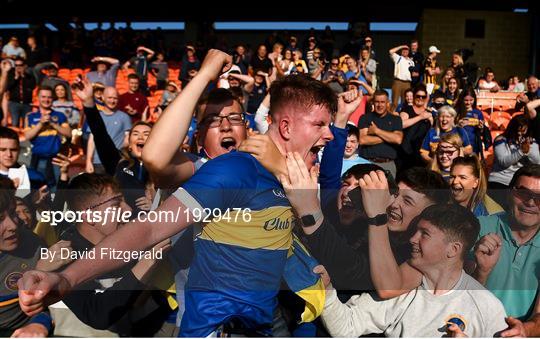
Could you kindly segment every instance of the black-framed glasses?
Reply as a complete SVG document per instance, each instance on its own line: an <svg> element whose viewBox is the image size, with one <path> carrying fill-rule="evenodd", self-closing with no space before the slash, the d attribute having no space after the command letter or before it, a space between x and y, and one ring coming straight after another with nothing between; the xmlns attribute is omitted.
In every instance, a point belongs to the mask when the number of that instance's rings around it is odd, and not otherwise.
<svg viewBox="0 0 540 339"><path fill-rule="evenodd" d="M451 156L455 153L458 152L458 149L439 149L435 152L439 155L444 155Z"/></svg>
<svg viewBox="0 0 540 339"><path fill-rule="evenodd" d="M536 206L540 207L540 194L534 192L526 188L519 186L518 187L514 187L512 188L512 192L513 196L525 202L530 200L533 199Z"/></svg>
<svg viewBox="0 0 540 339"><path fill-rule="evenodd" d="M242 113L231 113L227 115L211 114L207 115L203 120L203 123L208 124L209 127L212 128L216 127L220 127L223 121L223 119L227 119L228 122L232 125L236 126L243 125L245 122L244 114Z"/></svg>
<svg viewBox="0 0 540 339"><path fill-rule="evenodd" d="M413 97L421 99L426 99L427 97L427 95L416 95Z"/></svg>
<svg viewBox="0 0 540 339"><path fill-rule="evenodd" d="M86 209L84 210L92 210L109 202L115 200L119 202L122 202L124 198L122 193L115 195L103 201L96 204L90 206Z"/></svg>

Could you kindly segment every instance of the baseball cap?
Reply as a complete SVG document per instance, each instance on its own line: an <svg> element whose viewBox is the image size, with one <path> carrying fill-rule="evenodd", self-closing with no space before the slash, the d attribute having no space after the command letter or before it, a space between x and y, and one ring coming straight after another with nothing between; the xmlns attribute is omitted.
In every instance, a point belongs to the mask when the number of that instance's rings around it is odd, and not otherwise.
<svg viewBox="0 0 540 339"><path fill-rule="evenodd" d="M441 51L435 46L430 46L429 49L429 53L441 53Z"/></svg>

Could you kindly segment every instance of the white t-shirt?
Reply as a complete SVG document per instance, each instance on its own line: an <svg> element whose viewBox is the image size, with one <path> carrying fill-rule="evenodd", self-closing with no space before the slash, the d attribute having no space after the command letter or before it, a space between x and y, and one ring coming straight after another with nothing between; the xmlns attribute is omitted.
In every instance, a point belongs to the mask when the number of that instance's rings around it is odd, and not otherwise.
<svg viewBox="0 0 540 339"><path fill-rule="evenodd" d="M401 56L396 53L392 53L391 56L395 66L394 73L394 78L404 81L411 81L411 75L409 69L410 67L414 67L415 64L413 60L409 58L405 58Z"/></svg>
<svg viewBox="0 0 540 339"><path fill-rule="evenodd" d="M457 284L450 292L443 295L435 295L427 289L425 280L418 288L400 296L389 300L380 300L367 293L360 295L354 296L345 304L341 303L337 297L335 290L328 291L324 310L322 316L323 323L333 337L356 337L372 333L383 333L388 337L440 337L446 334L446 325L448 320L452 318L461 319L465 325L464 333L470 337L493 337L494 334L507 328L505 321L506 314L502 303L490 292L470 276L463 271L461 277Z"/></svg>

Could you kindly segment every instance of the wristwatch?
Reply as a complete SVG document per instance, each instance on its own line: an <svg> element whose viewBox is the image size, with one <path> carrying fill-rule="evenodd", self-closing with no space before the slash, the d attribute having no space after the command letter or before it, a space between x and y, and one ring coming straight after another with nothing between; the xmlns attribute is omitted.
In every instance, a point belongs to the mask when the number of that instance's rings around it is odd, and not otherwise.
<svg viewBox="0 0 540 339"><path fill-rule="evenodd" d="M366 220L368 225L379 226L386 225L388 222L388 215L385 213L381 213L383 214L378 214L378 215L372 218L369 218Z"/></svg>
<svg viewBox="0 0 540 339"><path fill-rule="evenodd" d="M320 210L312 214L305 215L301 217L300 218L301 222L303 227L307 227L315 225L321 218L323 215L322 211Z"/></svg>

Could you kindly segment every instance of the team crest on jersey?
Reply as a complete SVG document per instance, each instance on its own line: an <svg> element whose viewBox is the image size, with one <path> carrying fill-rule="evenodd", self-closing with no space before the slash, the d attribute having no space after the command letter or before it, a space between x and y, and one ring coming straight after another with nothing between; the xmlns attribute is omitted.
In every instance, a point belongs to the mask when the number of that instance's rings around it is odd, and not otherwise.
<svg viewBox="0 0 540 339"><path fill-rule="evenodd" d="M458 314L453 314L449 316L445 322L448 328L451 324L455 324L462 330L460 331L464 332L466 328L466 322L463 316L462 316Z"/></svg>
<svg viewBox="0 0 540 339"><path fill-rule="evenodd" d="M17 283L20 278L22 278L23 274L20 272L12 272L6 277L4 282L7 289L15 291L18 290Z"/></svg>

